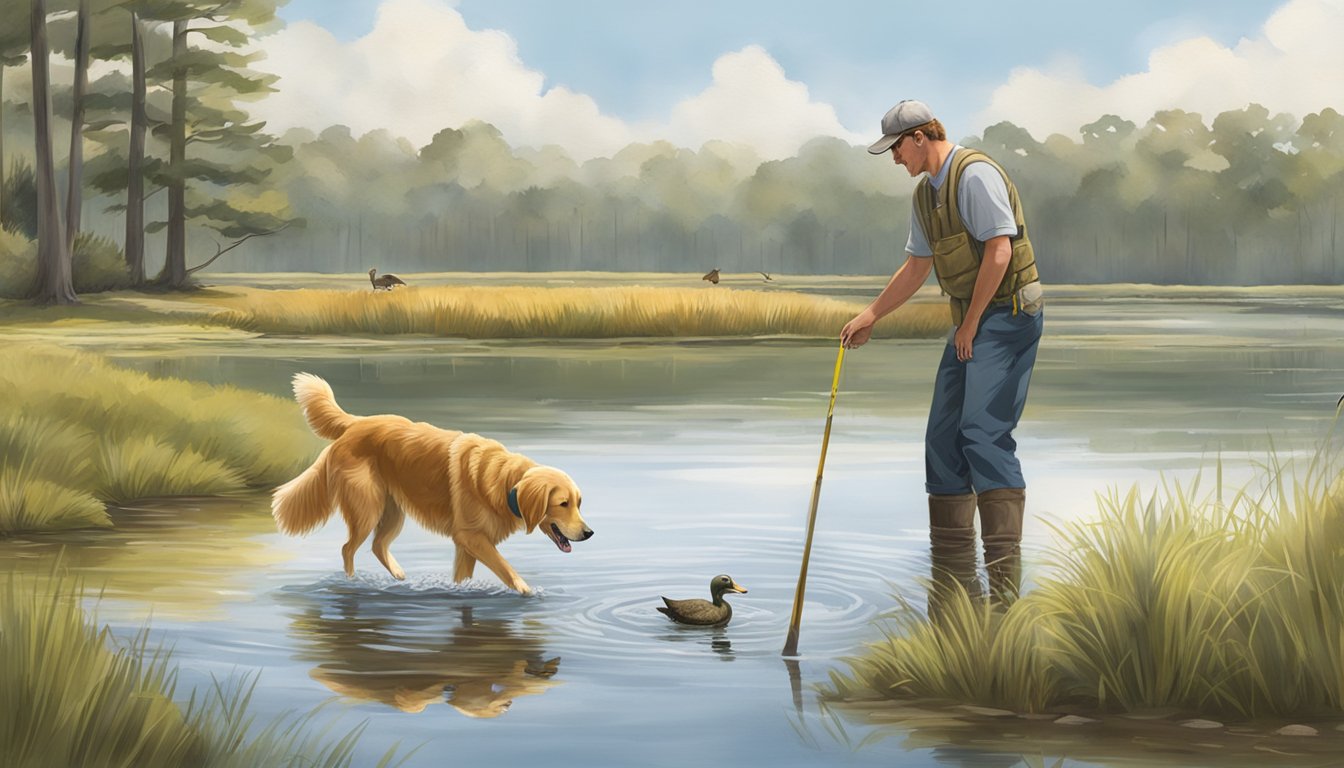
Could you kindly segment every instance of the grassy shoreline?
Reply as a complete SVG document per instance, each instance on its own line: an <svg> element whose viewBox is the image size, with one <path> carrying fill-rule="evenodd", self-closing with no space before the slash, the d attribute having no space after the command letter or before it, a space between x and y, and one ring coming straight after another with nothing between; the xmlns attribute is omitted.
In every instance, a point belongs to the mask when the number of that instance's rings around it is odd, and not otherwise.
<svg viewBox="0 0 1344 768"><path fill-rule="evenodd" d="M286 714L259 727L251 702L258 678L254 675L231 681L215 681L209 690L193 690L183 703L177 692L177 673L169 653L149 647L146 628L124 643L82 609L83 585L61 573L59 561L48 576L0 576L0 708L8 714L0 722L0 752L7 767L79 765L136 768L207 766L214 768L259 768L297 765L343 768L352 765L354 748L366 725L360 725L338 737L316 726L316 710L306 715ZM395 746L379 760L379 767L393 764Z"/></svg>
<svg viewBox="0 0 1344 768"><path fill-rule="evenodd" d="M1271 459L1254 489L1228 494L1228 504L1198 487L1166 486L1145 499L1137 489L1099 497L1099 520L1058 526L1062 538L1039 585L1004 613L961 596L944 621L934 622L908 605L896 614L885 638L847 661L848 673L834 673L822 697L837 702L856 698L944 700L1021 713L1127 713L1167 709L1238 719L1337 716L1344 711L1344 518L1344 491L1338 462L1323 449L1301 477Z"/></svg>
<svg viewBox="0 0 1344 768"><path fill-rule="evenodd" d="M390 292L372 292L365 275L306 273L223 273L204 275L205 287L185 293L122 290L81 296L82 304L70 307L39 307L18 300L0 300L0 339L37 338L48 342L76 344L81 333L92 337L126 333L168 341L218 338L240 340L265 335L456 338L505 340L762 339L835 339L841 327L882 290L887 276L778 276L767 284L757 275L728 275L716 286L685 275L633 273L431 273L407 275L413 285ZM1344 297L1344 286L1197 286L1134 284L1047 285L1047 296L1061 301L1118 300L1330 299ZM938 338L947 332L951 318L936 286L924 286L905 306L878 324L873 338Z"/></svg>
<svg viewBox="0 0 1344 768"><path fill-rule="evenodd" d="M746 290L717 285L711 290L664 286L620 285L598 286L447 285L415 286L377 293L367 288L282 288L224 285L178 294L120 291L83 297L80 306L40 307L14 300L0 300L0 335L21 339L25 333L45 338L99 333L137 326L157 334L175 330L184 335L426 336L445 338L509 340L546 339L747 339L770 338L837 339L844 324L867 305L867 301L845 300L785 290ZM946 302L925 296L904 306L877 324L873 338L936 338L945 333L951 322Z"/></svg>
<svg viewBox="0 0 1344 768"><path fill-rule="evenodd" d="M106 505L153 497L218 495L272 487L296 475L319 447L291 401L259 393L151 376L117 367L93 354L19 344L9 346L11 361L0 369L0 534L110 526Z"/></svg>

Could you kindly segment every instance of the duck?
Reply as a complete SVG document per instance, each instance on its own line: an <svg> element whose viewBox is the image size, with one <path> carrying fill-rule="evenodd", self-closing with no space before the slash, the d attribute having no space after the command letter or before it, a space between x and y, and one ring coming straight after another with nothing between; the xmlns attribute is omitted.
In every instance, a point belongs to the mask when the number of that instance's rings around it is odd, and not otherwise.
<svg viewBox="0 0 1344 768"><path fill-rule="evenodd" d="M374 290L392 290L393 286L400 285L405 286L406 284L402 279L392 274L385 274L375 278L376 268L371 268L368 273Z"/></svg>
<svg viewBox="0 0 1344 768"><path fill-rule="evenodd" d="M746 594L748 590L739 585L728 574L721 574L714 577L710 583L711 601L696 599L677 600L661 597L667 607L657 607L658 611L664 614L676 623L701 626L724 626L730 621L732 614L731 606L723 598L725 592Z"/></svg>
<svg viewBox="0 0 1344 768"><path fill-rule="evenodd" d="M720 282L720 270L716 268L703 275L702 279L710 282L716 285Z"/></svg>

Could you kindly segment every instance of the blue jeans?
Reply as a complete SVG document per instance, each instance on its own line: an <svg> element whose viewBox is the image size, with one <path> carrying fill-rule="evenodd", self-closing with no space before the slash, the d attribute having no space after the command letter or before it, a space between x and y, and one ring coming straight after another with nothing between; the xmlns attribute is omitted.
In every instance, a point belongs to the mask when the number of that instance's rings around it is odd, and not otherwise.
<svg viewBox="0 0 1344 768"><path fill-rule="evenodd" d="M1043 309L1034 316L1005 306L988 308L973 342L971 360L959 362L953 343L948 342L938 369L926 434L926 489L929 494L951 494L980 493L999 488L1025 488L1025 484L1012 435L1023 410L1043 328Z"/></svg>

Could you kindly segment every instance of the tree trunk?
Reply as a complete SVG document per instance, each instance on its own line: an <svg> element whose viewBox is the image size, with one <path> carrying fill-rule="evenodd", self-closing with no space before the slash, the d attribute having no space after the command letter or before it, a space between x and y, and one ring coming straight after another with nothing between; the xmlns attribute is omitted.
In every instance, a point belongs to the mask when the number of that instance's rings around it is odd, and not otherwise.
<svg viewBox="0 0 1344 768"><path fill-rule="evenodd" d="M168 214L165 262L160 280L173 288L180 289L187 287L187 275L185 261L185 162L187 94L187 71L181 63L187 53L186 37L187 25L185 19L173 22L173 58L176 64L173 71L172 94L172 112L168 193Z"/></svg>
<svg viewBox="0 0 1344 768"><path fill-rule="evenodd" d="M51 132L51 114L48 51L46 35L46 0L32 0L30 17L31 59L36 160L35 177L38 201L38 269L35 298L39 303L76 304L78 300L73 288L70 252L64 238L59 197L56 189Z"/></svg>
<svg viewBox="0 0 1344 768"><path fill-rule="evenodd" d="M125 248L125 257L132 284L138 286L145 282L144 254L145 239L144 226L144 190L143 167L146 137L146 58L138 15L134 11L131 15L132 37L133 97L128 157L128 179Z"/></svg>
<svg viewBox="0 0 1344 768"><path fill-rule="evenodd" d="M73 86L73 105L71 123L70 148L68 162L68 180L65 235L67 246L73 251L81 222L82 193L83 130L85 109L84 98L87 90L88 78L90 38L90 13L89 0L79 0L75 58L75 74Z"/></svg>
<svg viewBox="0 0 1344 768"><path fill-rule="evenodd" d="M3 230L5 202L4 197L5 177L5 170L3 146L4 127L3 126L3 82L4 66L0 63L0 230Z"/></svg>

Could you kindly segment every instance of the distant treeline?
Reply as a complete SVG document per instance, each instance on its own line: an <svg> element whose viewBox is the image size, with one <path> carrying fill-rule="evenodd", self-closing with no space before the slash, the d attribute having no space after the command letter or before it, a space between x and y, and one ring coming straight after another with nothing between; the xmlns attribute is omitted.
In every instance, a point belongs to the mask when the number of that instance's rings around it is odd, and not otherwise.
<svg viewBox="0 0 1344 768"><path fill-rule="evenodd" d="M662 144L631 146L614 157L575 164L554 148L538 152L510 148L491 125L476 124L441 132L421 150L379 131L357 139L338 126L316 136L291 133L280 142L294 147L293 159L278 168L272 179L304 226L249 243L216 266L228 270L306 270L355 273L375 265L382 270L590 270L649 271L871 274L890 273L904 256L913 181L889 159L833 139L815 139L793 158L758 164L748 149L710 143L697 152ZM1159 112L1144 127L1110 116L1083 127L1078 142L1056 134L1039 143L1025 130L1004 122L962 142L986 151L1006 168L1019 188L1045 276L1053 282L1144 282L1201 284L1336 283L1344 276L1339 220L1344 203L1344 118L1331 108L1297 121L1255 106L1218 115L1208 127L1199 115L1178 111Z"/></svg>
<svg viewBox="0 0 1344 768"><path fill-rule="evenodd" d="M706 271L829 274L889 274L903 259L914 182L886 156L876 157L836 139L816 138L792 158L761 163L748 148L712 142L695 151L660 143L631 146L611 157L576 163L557 148L512 148L488 123L443 130L421 149L382 130L356 137L340 125L318 133L290 131L275 142L293 155L267 165L266 187L295 223L278 234L249 240L211 265L214 270L351 272L604 270L702 273ZM1000 123L960 142L984 150L1006 167L1020 191L1043 273L1050 282L1137 282L1203 284L1337 283L1344 277L1338 224L1344 204L1344 116L1330 108L1299 121L1255 106L1218 115L1208 126L1199 115L1176 110L1158 113L1142 127L1110 115L1081 128L1078 140L1054 134L1042 143L1014 124ZM84 227L120 240L124 225L116 194L85 197ZM189 231L189 264L203 262L229 240L201 227ZM149 191L146 218L164 217L164 200ZM162 260L162 237L149 236L146 264ZM10 195L11 214L23 204Z"/></svg>

